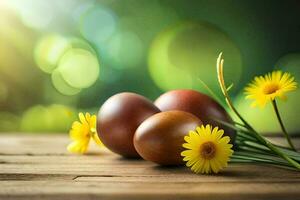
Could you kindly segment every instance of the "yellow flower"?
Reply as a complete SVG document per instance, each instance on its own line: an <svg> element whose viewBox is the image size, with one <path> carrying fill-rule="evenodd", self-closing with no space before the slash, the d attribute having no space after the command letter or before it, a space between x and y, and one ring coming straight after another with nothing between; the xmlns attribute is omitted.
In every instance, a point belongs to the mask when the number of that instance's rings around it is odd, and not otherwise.
<svg viewBox="0 0 300 200"><path fill-rule="evenodd" d="M67 149L69 152L76 153L80 153L82 154L86 152L91 138L95 141L97 145L103 146L103 145L98 136L96 130L96 116L94 115L91 116L89 113L84 114L79 112L79 116L80 122L78 121L73 122L72 127L69 133L71 140L74 140L68 145Z"/></svg>
<svg viewBox="0 0 300 200"><path fill-rule="evenodd" d="M275 100L275 98L279 97L281 99L285 100L286 98L285 93L291 91L295 90L297 88L297 84L294 80L294 77L290 76L292 75L288 73L283 73L280 71L275 71L271 73L269 73L264 76L255 77L253 81L245 89L245 93L247 94L246 98L255 100L252 104L252 106L256 106L259 105L260 107L264 107L267 102Z"/></svg>
<svg viewBox="0 0 300 200"><path fill-rule="evenodd" d="M232 144L229 144L230 138L227 136L222 137L224 132L221 128L219 131L218 127L213 128L209 125L203 126L197 127L195 131L190 131L188 136L185 136L184 139L187 143L183 143L183 147L187 149L180 154L184 157L183 160L187 161L186 166L192 168L190 169L196 173L204 173L208 174L213 172L214 173L218 173L222 169L227 166L227 164L233 152L232 148Z"/></svg>

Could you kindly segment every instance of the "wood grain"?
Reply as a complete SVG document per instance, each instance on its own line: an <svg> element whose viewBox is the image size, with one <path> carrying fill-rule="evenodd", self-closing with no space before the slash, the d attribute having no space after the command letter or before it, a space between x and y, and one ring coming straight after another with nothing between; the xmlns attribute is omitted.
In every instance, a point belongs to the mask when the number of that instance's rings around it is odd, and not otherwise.
<svg viewBox="0 0 300 200"><path fill-rule="evenodd" d="M58 134L54 135L38 135L6 134L0 136L0 199L117 199L216 199L244 199L300 199L300 172L287 170L265 165L250 165L232 164L221 173L217 175L195 175L187 167L161 167L149 162L141 160L127 160L104 149L100 149L92 144L88 156L72 155L65 151L69 140L67 135ZM283 139L277 138L270 139L280 143ZM299 147L300 139L295 141Z"/></svg>

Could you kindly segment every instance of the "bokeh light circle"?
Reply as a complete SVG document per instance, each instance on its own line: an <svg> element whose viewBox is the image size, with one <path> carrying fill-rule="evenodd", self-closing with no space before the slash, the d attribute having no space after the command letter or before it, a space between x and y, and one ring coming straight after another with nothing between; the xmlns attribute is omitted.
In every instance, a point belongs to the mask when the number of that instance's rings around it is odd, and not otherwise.
<svg viewBox="0 0 300 200"><path fill-rule="evenodd" d="M291 53L283 56L276 62L275 67L276 69L280 69L286 71L284 72L289 72L293 74L298 80L299 83L300 79L300 53Z"/></svg>
<svg viewBox="0 0 300 200"><path fill-rule="evenodd" d="M62 77L66 82L66 83L75 88L86 88L91 86L98 79L99 73L99 65L98 60L96 56L87 50L76 48L67 51L60 60L58 66L57 70L61 73Z"/></svg>
<svg viewBox="0 0 300 200"><path fill-rule="evenodd" d="M26 132L63 132L68 131L72 123L76 118L75 110L72 108L67 106L55 104L48 106L36 105L30 108L23 113L20 124L20 130Z"/></svg>
<svg viewBox="0 0 300 200"><path fill-rule="evenodd" d="M88 42L79 38L73 37L64 37L60 35L56 34L51 34L43 37L37 44L35 49L34 56L36 62L39 68L43 71L51 74L52 82L55 88L61 93L67 95L74 95L80 92L82 88L86 88L92 85L97 79L99 75L99 65L97 55L97 53Z"/></svg>
<svg viewBox="0 0 300 200"><path fill-rule="evenodd" d="M133 32L127 31L119 31L118 33L114 34L110 40L108 41L107 48L107 52L109 59L109 60L113 67L118 68L127 68L134 67L138 66L141 62L143 58L143 48L144 50L143 44L141 40L138 36L138 35Z"/></svg>
<svg viewBox="0 0 300 200"><path fill-rule="evenodd" d="M152 43L149 54L149 68L150 74L154 81L161 89L166 90L177 88L184 88L203 89L198 79L202 80L211 88L217 90L218 86L216 75L216 60L219 53L223 52L226 67L225 72L225 77L228 83L237 83L241 75L242 67L242 60L240 51L233 41L223 32L219 29L211 24L204 22L190 23L192 22L183 22L173 26L159 34Z"/></svg>
<svg viewBox="0 0 300 200"><path fill-rule="evenodd" d="M80 28L79 26L80 31L83 36L83 37L92 42L97 43L102 43L108 39L109 39L111 35L115 32L117 25L117 18L113 11L107 8L98 6L87 10L81 17L80 23L79 24Z"/></svg>
<svg viewBox="0 0 300 200"><path fill-rule="evenodd" d="M57 66L58 62L60 58L67 49L71 48L69 41L64 37L57 34L51 34L43 37L38 41L34 51L34 58L37 65L41 70L47 73L51 73Z"/></svg>
<svg viewBox="0 0 300 200"><path fill-rule="evenodd" d="M74 108L69 106L57 104L53 104L49 106L46 107L52 119L52 125L51 127L52 131L61 132L69 131L70 128L72 124L77 118L77 113Z"/></svg>
<svg viewBox="0 0 300 200"><path fill-rule="evenodd" d="M86 1L82 2L76 6L75 7L72 11L72 15L71 13L72 18L76 24L81 21L80 20L81 16L89 10L93 8L94 6L95 8L95 1L93 0L88 0L90 1Z"/></svg>
<svg viewBox="0 0 300 200"><path fill-rule="evenodd" d="M56 12L53 5L50 1L42 1L28 0L24 1L14 0L9 0L11 1L7 1L13 8L17 10L17 11L20 15L22 21L26 26L38 29L46 29L52 21L53 20L56 13Z"/></svg>
<svg viewBox="0 0 300 200"><path fill-rule="evenodd" d="M77 94L82 90L77 88L72 87L66 83L66 82L63 78L59 70L54 70L52 74L51 73L51 78L53 86L61 93L65 95L73 95Z"/></svg>
<svg viewBox="0 0 300 200"><path fill-rule="evenodd" d="M36 62L38 67L43 71L47 73L52 73L53 70L57 67L59 60L66 51L73 48L79 48L84 49L89 51L95 55L97 55L96 51L93 49L89 43L81 39L74 37L69 38L67 37L62 36L58 34L50 34L43 37L38 41L34 51L34 58Z"/></svg>
<svg viewBox="0 0 300 200"><path fill-rule="evenodd" d="M69 41L71 48L78 48L86 50L92 53L96 56L97 56L97 53L89 43L82 39L80 39L75 37L71 37L70 39L69 37Z"/></svg>
<svg viewBox="0 0 300 200"><path fill-rule="evenodd" d="M20 127L21 131L27 132L44 131L49 131L51 128L52 120L46 107L41 105L37 105L30 108L26 111L24 113L21 120Z"/></svg>

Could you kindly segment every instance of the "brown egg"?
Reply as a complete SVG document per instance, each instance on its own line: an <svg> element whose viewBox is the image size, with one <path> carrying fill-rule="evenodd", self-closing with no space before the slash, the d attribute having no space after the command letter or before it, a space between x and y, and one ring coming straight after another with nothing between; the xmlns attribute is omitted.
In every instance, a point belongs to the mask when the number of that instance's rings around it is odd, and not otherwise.
<svg viewBox="0 0 300 200"><path fill-rule="evenodd" d="M161 111L178 110L185 111L193 114L199 118L204 124L210 124L213 126L217 126L225 131L223 133L231 138L231 143L234 143L235 138L236 134L235 130L229 128L214 120L215 119L221 120L230 123L234 123L230 117L225 110L220 104L210 97L197 91L191 90L174 90L165 93L160 96L154 103Z"/></svg>
<svg viewBox="0 0 300 200"><path fill-rule="evenodd" d="M136 151L133 144L133 137L136 130L139 125L147 118L156 113L161 112L151 101L140 95L126 92L117 94L111 97L103 104L98 113L97 122L97 130L99 137L106 147L112 151L125 157L139 157L139 155Z"/></svg>
<svg viewBox="0 0 300 200"><path fill-rule="evenodd" d="M195 130L198 125L199 127L202 123L197 117L189 113L181 111L168 111L155 114L144 121L138 128L135 133L134 140L134 145L137 151L144 159L157 163L161 165L176 165L183 164L182 156L179 154L185 149L181 146L184 142L184 136L188 134L190 130Z"/></svg>

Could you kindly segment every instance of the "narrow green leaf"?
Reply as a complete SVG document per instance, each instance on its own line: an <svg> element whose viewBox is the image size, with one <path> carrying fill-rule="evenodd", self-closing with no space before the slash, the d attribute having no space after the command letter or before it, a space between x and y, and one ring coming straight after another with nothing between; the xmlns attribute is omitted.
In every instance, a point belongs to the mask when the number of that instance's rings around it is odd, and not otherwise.
<svg viewBox="0 0 300 200"><path fill-rule="evenodd" d="M198 79L202 85L209 93L214 99L218 101L218 103L220 103L223 107L227 107L226 103L222 100L220 98L215 92L211 89L210 88L206 83L199 78Z"/></svg>
<svg viewBox="0 0 300 200"><path fill-rule="evenodd" d="M234 84L232 83L226 88L227 92L231 89L233 88Z"/></svg>

